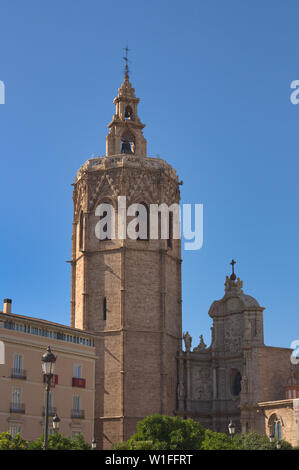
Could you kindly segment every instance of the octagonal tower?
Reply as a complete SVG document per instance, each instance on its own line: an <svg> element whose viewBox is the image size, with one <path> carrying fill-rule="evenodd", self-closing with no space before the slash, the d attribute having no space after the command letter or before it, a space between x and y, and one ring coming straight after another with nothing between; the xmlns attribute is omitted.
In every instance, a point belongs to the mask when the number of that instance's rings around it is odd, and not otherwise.
<svg viewBox="0 0 299 470"><path fill-rule="evenodd" d="M146 153L146 142L142 131L144 127L138 116L138 100L126 73L114 103L116 108L106 140L106 156L90 159L80 168L75 179L73 196L74 208L72 247L72 274L71 323L73 327L90 330L98 333L105 340L97 347L95 435L99 448L109 448L113 443L128 439L134 432L138 421L149 414L158 413L172 415L176 408L176 396L177 376L176 354L181 346L182 329L181 300L181 243L179 239L152 239L148 236L144 239L132 239L118 235L119 196L126 196L126 209L135 202L144 205L149 214L150 204L171 204L180 202L179 180L174 169L161 158L149 158ZM95 232L96 225L102 219L97 209L101 203L109 204L114 210L116 223L115 238L108 234L106 239L98 239Z"/></svg>

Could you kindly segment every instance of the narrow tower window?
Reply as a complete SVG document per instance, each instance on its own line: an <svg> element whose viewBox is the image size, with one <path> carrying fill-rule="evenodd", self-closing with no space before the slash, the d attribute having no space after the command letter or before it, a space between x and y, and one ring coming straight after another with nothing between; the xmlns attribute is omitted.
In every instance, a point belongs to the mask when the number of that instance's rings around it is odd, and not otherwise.
<svg viewBox="0 0 299 470"><path fill-rule="evenodd" d="M106 297L104 297L103 302L103 320L106 321L107 319L107 301Z"/></svg>
<svg viewBox="0 0 299 470"><path fill-rule="evenodd" d="M142 241L149 240L150 236L150 214L148 205L145 203L141 203L141 205L145 208L146 212L146 220L145 220L141 222L145 225L146 223L146 228L144 225L143 229L145 229L145 233L143 237L138 236L136 239L138 241ZM139 222L136 226L136 232L139 232L140 230L140 226ZM139 217L140 215L139 211L136 211L135 213L135 217Z"/></svg>
<svg viewBox="0 0 299 470"><path fill-rule="evenodd" d="M83 213L82 211L80 215L79 228L79 249L82 250L83 248L83 224L84 222Z"/></svg>
<svg viewBox="0 0 299 470"><path fill-rule="evenodd" d="M171 212L169 212L169 223L168 238L167 242L168 248L172 248L173 232L173 213Z"/></svg>

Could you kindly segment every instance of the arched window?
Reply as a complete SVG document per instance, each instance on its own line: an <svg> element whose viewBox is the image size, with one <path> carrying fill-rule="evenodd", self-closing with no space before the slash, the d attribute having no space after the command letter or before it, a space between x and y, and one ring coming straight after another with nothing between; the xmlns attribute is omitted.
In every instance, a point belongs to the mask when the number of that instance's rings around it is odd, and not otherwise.
<svg viewBox="0 0 299 470"><path fill-rule="evenodd" d="M270 435L272 434L277 440L281 440L282 438L282 425L281 421L276 414L272 414L269 419L269 421L268 423Z"/></svg>
<svg viewBox="0 0 299 470"><path fill-rule="evenodd" d="M83 248L83 233L84 219L83 212L82 210L80 214L79 227L79 249L82 250Z"/></svg>
<svg viewBox="0 0 299 470"><path fill-rule="evenodd" d="M232 369L231 374L231 392L233 396L237 396L240 394L241 390L241 385L242 377L240 372L236 369Z"/></svg>
<svg viewBox="0 0 299 470"><path fill-rule="evenodd" d="M123 134L121 141L121 153L125 153L130 154L135 153L135 138L133 134L127 132Z"/></svg>
<svg viewBox="0 0 299 470"><path fill-rule="evenodd" d="M107 319L107 301L106 297L104 297L103 302L103 320L106 321Z"/></svg>
<svg viewBox="0 0 299 470"><path fill-rule="evenodd" d="M125 120L133 120L133 111L130 105L128 105L127 107L126 105L125 112Z"/></svg>

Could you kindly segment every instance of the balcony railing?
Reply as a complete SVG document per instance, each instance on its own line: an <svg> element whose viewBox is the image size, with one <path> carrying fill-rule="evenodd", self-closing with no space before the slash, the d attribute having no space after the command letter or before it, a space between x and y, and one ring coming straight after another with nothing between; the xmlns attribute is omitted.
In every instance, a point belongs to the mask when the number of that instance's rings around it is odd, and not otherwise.
<svg viewBox="0 0 299 470"><path fill-rule="evenodd" d="M82 378L72 377L72 386L75 387L85 388L86 384L86 379Z"/></svg>
<svg viewBox="0 0 299 470"><path fill-rule="evenodd" d="M24 414L25 412L25 404L21 403L10 403L10 412L13 413L19 413Z"/></svg>
<svg viewBox="0 0 299 470"><path fill-rule="evenodd" d="M25 380L27 377L26 371L22 369L17 369L13 368L11 371L11 378L14 378L21 379Z"/></svg>
<svg viewBox="0 0 299 470"><path fill-rule="evenodd" d="M48 410L48 416L55 416L53 415L57 414L57 408L55 407L49 407ZM45 405L43 408L43 416L45 416L46 410Z"/></svg>
<svg viewBox="0 0 299 470"><path fill-rule="evenodd" d="M84 410L82 410L72 409L71 412L71 417L73 418L80 419L84 419L85 415Z"/></svg>

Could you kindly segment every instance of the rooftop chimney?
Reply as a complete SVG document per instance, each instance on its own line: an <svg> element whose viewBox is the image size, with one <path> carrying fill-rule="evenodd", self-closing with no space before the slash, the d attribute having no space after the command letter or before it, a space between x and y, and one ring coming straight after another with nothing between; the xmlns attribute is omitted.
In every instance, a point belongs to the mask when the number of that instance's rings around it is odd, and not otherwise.
<svg viewBox="0 0 299 470"><path fill-rule="evenodd" d="M11 309L12 301L11 299L4 299L3 306L3 313L9 313L7 314L11 313Z"/></svg>

